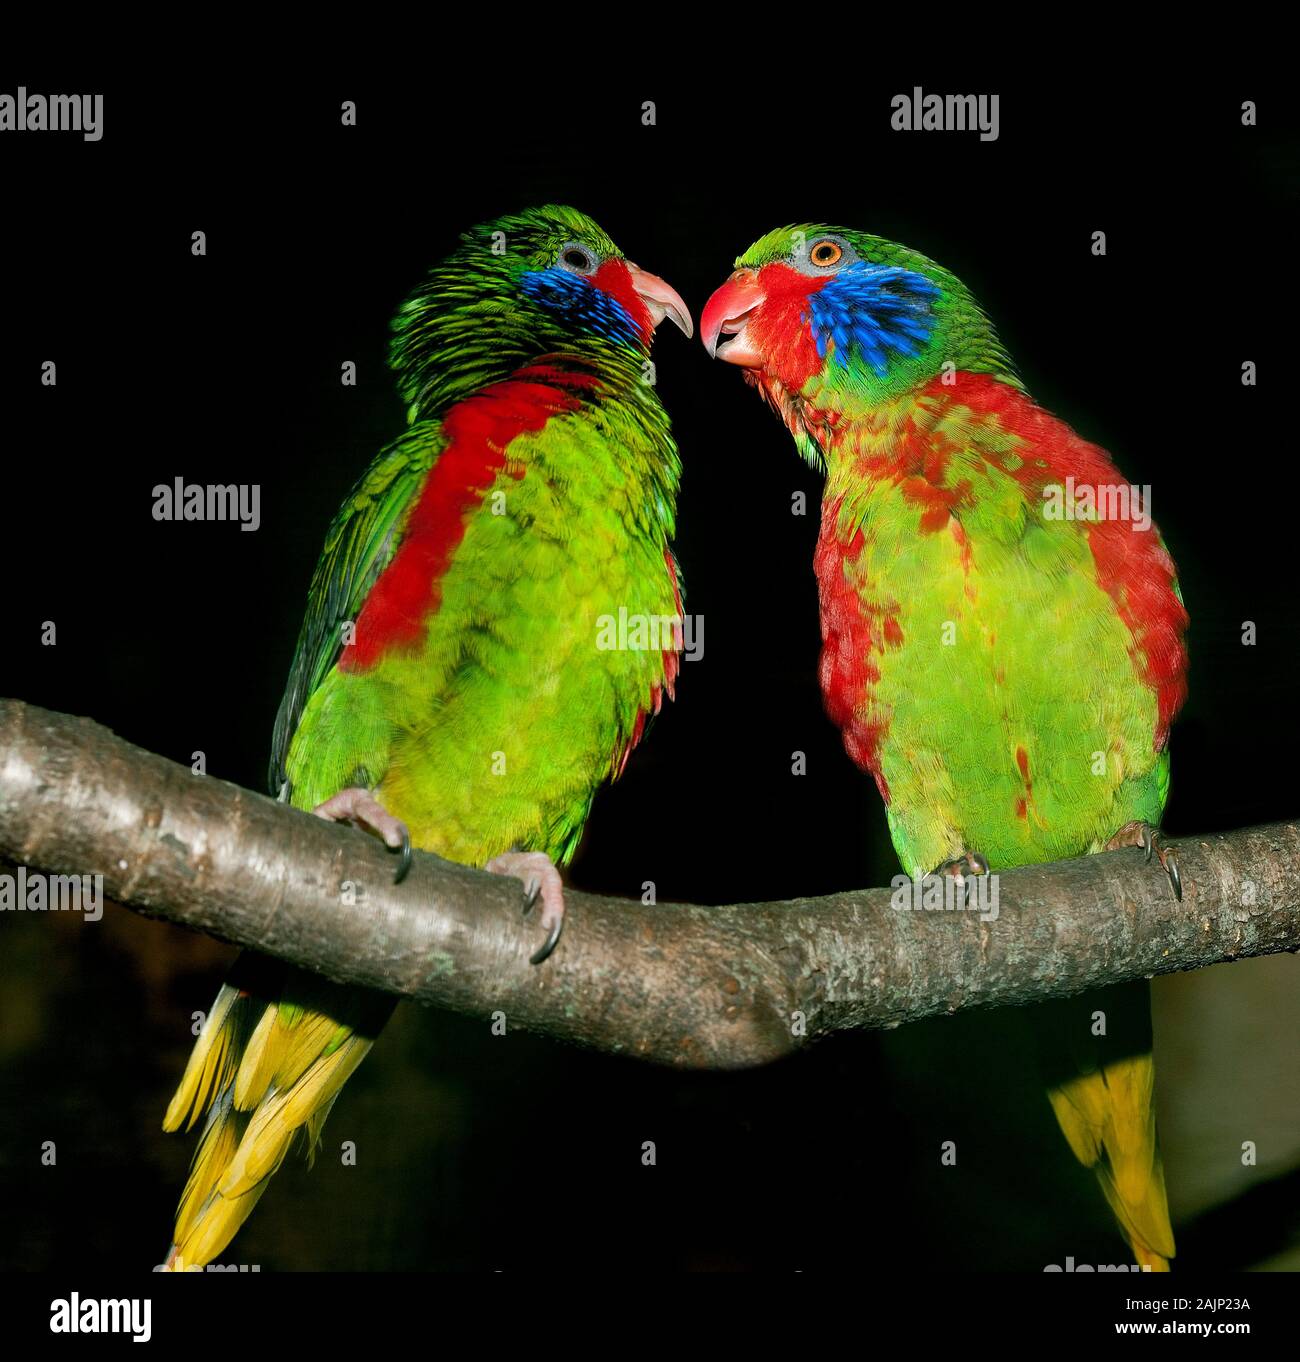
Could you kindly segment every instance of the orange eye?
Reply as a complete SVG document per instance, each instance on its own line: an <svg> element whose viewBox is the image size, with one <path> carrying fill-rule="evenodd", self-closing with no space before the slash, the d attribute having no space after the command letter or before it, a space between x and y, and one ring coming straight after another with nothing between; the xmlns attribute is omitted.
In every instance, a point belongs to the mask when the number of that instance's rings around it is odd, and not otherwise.
<svg viewBox="0 0 1300 1362"><path fill-rule="evenodd" d="M812 249L810 258L815 265L824 267L836 264L842 258L842 248L835 242L831 240L824 240L815 244Z"/></svg>

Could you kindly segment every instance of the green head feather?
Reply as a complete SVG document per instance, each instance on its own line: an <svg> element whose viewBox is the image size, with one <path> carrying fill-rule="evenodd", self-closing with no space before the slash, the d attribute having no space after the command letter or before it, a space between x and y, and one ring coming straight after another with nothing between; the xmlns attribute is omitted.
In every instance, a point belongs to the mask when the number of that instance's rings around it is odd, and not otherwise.
<svg viewBox="0 0 1300 1362"><path fill-rule="evenodd" d="M504 216L463 233L460 244L446 260L434 266L394 319L389 361L412 420L438 415L456 402L542 357L556 357L561 365L597 366L606 379L638 378L649 347L649 330L634 298L621 300L590 282L611 262L624 262L623 252L591 218L568 206L548 205Z"/></svg>

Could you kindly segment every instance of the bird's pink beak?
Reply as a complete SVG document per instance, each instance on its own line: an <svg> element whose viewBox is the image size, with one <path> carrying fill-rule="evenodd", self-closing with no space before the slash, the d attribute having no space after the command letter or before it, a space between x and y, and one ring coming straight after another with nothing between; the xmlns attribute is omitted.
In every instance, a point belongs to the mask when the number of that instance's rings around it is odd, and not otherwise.
<svg viewBox="0 0 1300 1362"><path fill-rule="evenodd" d="M634 290L650 312L653 326L657 327L667 316L689 339L694 331L691 315L680 295L663 279L640 268L629 261L626 265Z"/></svg>
<svg viewBox="0 0 1300 1362"><path fill-rule="evenodd" d="M742 269L735 272L710 298L701 316L701 340L711 357L746 367L762 367L762 357L748 334L748 323L752 314L766 299L755 271Z"/></svg>

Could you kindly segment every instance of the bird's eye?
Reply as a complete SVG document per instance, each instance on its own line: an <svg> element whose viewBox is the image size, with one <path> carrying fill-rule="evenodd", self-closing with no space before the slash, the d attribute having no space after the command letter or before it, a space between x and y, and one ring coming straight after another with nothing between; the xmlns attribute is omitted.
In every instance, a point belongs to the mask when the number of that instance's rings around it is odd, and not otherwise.
<svg viewBox="0 0 1300 1362"><path fill-rule="evenodd" d="M811 248L810 259L814 265L825 268L837 264L840 260L843 254L841 246L833 240L826 239L818 242Z"/></svg>
<svg viewBox="0 0 1300 1362"><path fill-rule="evenodd" d="M561 248L557 263L564 268L576 273L585 275L594 272L596 265L594 254L579 243L568 243Z"/></svg>

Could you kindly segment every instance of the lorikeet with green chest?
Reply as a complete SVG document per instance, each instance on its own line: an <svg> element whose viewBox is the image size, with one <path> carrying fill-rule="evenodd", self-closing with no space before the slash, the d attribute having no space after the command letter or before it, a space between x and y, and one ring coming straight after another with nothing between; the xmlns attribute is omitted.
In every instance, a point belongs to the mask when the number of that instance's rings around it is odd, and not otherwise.
<svg viewBox="0 0 1300 1362"><path fill-rule="evenodd" d="M914 878L942 869L960 878L1137 843L1157 851L1179 893L1175 855L1155 835L1169 787L1168 732L1185 695L1187 620L1166 546L1147 518L1101 518L1078 491L1091 488L1092 507L1123 506L1122 480L1106 452L1033 403L984 315L959 279L916 252L866 233L806 224L772 232L752 245L701 314L701 335L711 355L741 366L789 428L801 453L827 476L815 560L824 647L819 671L825 702L853 760L872 775L883 797L895 850ZM1148 987L1140 983L1040 1011L1053 1110L1077 1158L1093 1169L1139 1262L1160 1271L1175 1252L1154 1128Z"/></svg>
<svg viewBox="0 0 1300 1362"><path fill-rule="evenodd" d="M619 774L678 673L678 651L600 650L600 620L620 611L660 618L681 615L681 588L670 547L680 466L648 357L655 328L667 315L689 336L690 314L670 286L630 262L591 219L569 208L550 206L503 218L466 234L448 260L434 268L395 318L391 358L408 411L409 428L372 462L332 524L311 585L306 616L274 734L271 786L297 807L366 826L409 860L410 846L523 879L527 906L540 895L548 939L535 964L554 946L565 909L558 871L575 850L598 786ZM177 1218L168 1265L193 1268L220 1253L246 1218L300 1131L310 1154L337 1094L392 1013L392 999L340 987L261 957L242 956L208 1016L164 1123L168 1131L207 1117Z"/></svg>

